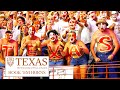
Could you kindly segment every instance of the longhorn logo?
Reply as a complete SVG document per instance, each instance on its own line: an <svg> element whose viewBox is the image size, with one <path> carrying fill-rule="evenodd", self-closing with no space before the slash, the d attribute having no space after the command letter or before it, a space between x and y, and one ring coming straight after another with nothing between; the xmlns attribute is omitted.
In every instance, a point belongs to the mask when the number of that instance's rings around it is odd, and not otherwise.
<svg viewBox="0 0 120 90"><path fill-rule="evenodd" d="M11 67L14 63L14 58L7 58L7 64Z"/></svg>

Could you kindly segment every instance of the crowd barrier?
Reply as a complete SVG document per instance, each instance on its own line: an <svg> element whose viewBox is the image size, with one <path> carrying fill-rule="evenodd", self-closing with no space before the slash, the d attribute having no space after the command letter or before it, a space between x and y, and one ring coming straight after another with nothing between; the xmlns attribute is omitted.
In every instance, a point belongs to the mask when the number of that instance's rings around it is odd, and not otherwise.
<svg viewBox="0 0 120 90"><path fill-rule="evenodd" d="M120 79L120 61L112 61L112 65L110 62L94 62L93 64L89 65L88 64L88 69L86 74L87 74L86 80L87 79L101 79L103 78L98 78L98 74L105 74L106 77L102 79ZM119 76L116 78L111 78L107 77L110 75L108 74L116 74ZM98 73L97 68L105 68L106 69L105 72L99 72ZM116 72L109 72L108 69L110 68L115 68L116 70Z"/></svg>
<svg viewBox="0 0 120 90"><path fill-rule="evenodd" d="M90 64L88 64L87 67L86 78L84 79L120 79L120 61L114 61L113 60L114 64L112 64L104 62L98 62L96 63L97 62ZM76 73L72 72L74 71L73 67L74 69L74 66L53 66L49 68L49 79L74 79L74 74L79 74L81 73ZM1 67L0 68L3 72L2 79L24 79L21 77L6 77L5 74L5 68ZM111 73L115 73L119 75L118 76L117 78L109 78L108 75L109 74ZM110 72L109 73L108 68L117 68L117 72ZM98 73L97 68L104 68L107 70L104 72L99 72ZM98 78L98 74L99 74L101 73L106 75L106 77L104 78Z"/></svg>
<svg viewBox="0 0 120 90"><path fill-rule="evenodd" d="M112 64L105 62L95 62L91 64L88 64L87 67L86 78L84 79L120 79L120 61L113 61L114 64ZM58 67L55 66L50 68L52 69L51 70L53 71L51 75L50 73L50 79L74 79L74 75L72 74L81 74L79 73L72 73L74 67L72 66L63 66L65 67L61 66L56 66ZM109 74L111 73L115 73L119 76L116 78L109 78L108 75ZM99 72L98 73L97 68L104 68L107 70L104 72ZM108 68L115 68L118 70L115 72L110 72L109 73ZM98 74L104 74L107 76L104 78L98 78Z"/></svg>

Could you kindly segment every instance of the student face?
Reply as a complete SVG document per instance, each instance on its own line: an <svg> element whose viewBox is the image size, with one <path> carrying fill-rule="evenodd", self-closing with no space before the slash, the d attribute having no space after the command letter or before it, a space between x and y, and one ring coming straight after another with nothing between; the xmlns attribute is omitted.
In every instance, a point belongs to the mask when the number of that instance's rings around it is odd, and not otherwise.
<svg viewBox="0 0 120 90"><path fill-rule="evenodd" d="M57 35L52 32L49 34L49 37L51 41L55 41L57 39Z"/></svg>
<svg viewBox="0 0 120 90"><path fill-rule="evenodd" d="M75 33L71 33L69 34L70 42L73 43L74 43L76 39L76 34Z"/></svg>
<svg viewBox="0 0 120 90"><path fill-rule="evenodd" d="M20 17L17 21L18 21L18 25L20 25L20 26L24 24L24 23Z"/></svg>
<svg viewBox="0 0 120 90"><path fill-rule="evenodd" d="M22 32L25 34L29 33L28 32L28 27L27 26L23 26L22 28Z"/></svg>
<svg viewBox="0 0 120 90"><path fill-rule="evenodd" d="M32 27L30 27L28 32L30 36L33 36L35 33L35 29Z"/></svg>
<svg viewBox="0 0 120 90"><path fill-rule="evenodd" d="M13 36L11 33L6 33L5 37L6 37L7 40L11 40Z"/></svg>
<svg viewBox="0 0 120 90"><path fill-rule="evenodd" d="M70 28L75 28L76 24L76 20L72 19L69 21L69 24Z"/></svg>
<svg viewBox="0 0 120 90"><path fill-rule="evenodd" d="M105 23L100 23L99 22L98 27L101 31L104 31L107 27Z"/></svg>

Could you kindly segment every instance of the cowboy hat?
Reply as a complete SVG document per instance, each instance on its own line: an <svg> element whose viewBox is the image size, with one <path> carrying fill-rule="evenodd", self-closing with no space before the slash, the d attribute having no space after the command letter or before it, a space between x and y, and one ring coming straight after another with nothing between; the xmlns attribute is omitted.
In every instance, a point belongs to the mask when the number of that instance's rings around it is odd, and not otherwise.
<svg viewBox="0 0 120 90"><path fill-rule="evenodd" d="M108 27L108 24L105 19L101 19L96 22L96 26L98 26L98 24L103 23L107 25Z"/></svg>

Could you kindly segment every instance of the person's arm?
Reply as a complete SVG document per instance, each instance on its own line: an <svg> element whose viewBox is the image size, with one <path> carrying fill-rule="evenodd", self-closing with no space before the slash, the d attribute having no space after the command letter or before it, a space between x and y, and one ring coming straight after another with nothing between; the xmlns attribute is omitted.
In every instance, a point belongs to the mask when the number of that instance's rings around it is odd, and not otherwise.
<svg viewBox="0 0 120 90"><path fill-rule="evenodd" d="M114 30L115 24L114 22L113 24L109 26L109 29Z"/></svg>
<svg viewBox="0 0 120 90"><path fill-rule="evenodd" d="M117 38L114 32L112 31L110 31L111 37L112 35L113 43L115 47L112 53L108 58L108 59L112 60L114 56L115 56L118 51L120 47L119 43L118 42Z"/></svg>
<svg viewBox="0 0 120 90"><path fill-rule="evenodd" d="M58 36L58 40L62 42L63 40L61 36L60 35L59 33Z"/></svg>
<svg viewBox="0 0 120 90"><path fill-rule="evenodd" d="M24 37L21 42L20 53L20 55L21 57L25 48L24 42L25 44L26 40L26 37Z"/></svg>
<svg viewBox="0 0 120 90"><path fill-rule="evenodd" d="M100 59L100 58L97 57L95 52L94 49L96 42L96 33L94 33L92 39L90 47L91 52L93 57L96 62L102 61Z"/></svg>
<svg viewBox="0 0 120 90"><path fill-rule="evenodd" d="M5 64L5 62L4 57L5 59L2 49L2 39L0 39L0 59L1 63Z"/></svg>
<svg viewBox="0 0 120 90"><path fill-rule="evenodd" d="M42 40L46 38L47 29L47 25L46 25L42 27L42 31L44 31L44 32L41 36L41 38Z"/></svg>
<svg viewBox="0 0 120 90"><path fill-rule="evenodd" d="M71 60L71 56L69 56L71 55L67 56L67 65L70 65Z"/></svg>
<svg viewBox="0 0 120 90"><path fill-rule="evenodd" d="M58 51L64 58L64 56L63 49L64 51L64 46L63 42L60 42L60 46L58 50Z"/></svg>
<svg viewBox="0 0 120 90"><path fill-rule="evenodd" d="M4 58L3 57L2 46L2 39L0 39L0 59Z"/></svg>
<svg viewBox="0 0 120 90"><path fill-rule="evenodd" d="M40 55L41 55L41 43L39 39L37 42L36 40L37 46L37 54Z"/></svg>
<svg viewBox="0 0 120 90"><path fill-rule="evenodd" d="M89 50L86 46L81 40L79 44L80 44L80 49L82 49L82 50L85 54L89 54Z"/></svg>
<svg viewBox="0 0 120 90"><path fill-rule="evenodd" d="M67 29L64 34L62 36L63 40L64 39L67 37L68 31Z"/></svg>
<svg viewBox="0 0 120 90"><path fill-rule="evenodd" d="M5 58L4 51L5 53L5 49L2 50L2 46L4 41L4 39L0 39L0 59L1 59Z"/></svg>
<svg viewBox="0 0 120 90"><path fill-rule="evenodd" d="M47 40L43 40L45 41L41 42L41 48L45 46L47 46L48 42L49 44L49 39Z"/></svg>
<svg viewBox="0 0 120 90"><path fill-rule="evenodd" d="M19 42L15 41L14 46L14 56L18 56L18 43Z"/></svg>
<svg viewBox="0 0 120 90"><path fill-rule="evenodd" d="M0 39L0 54L2 51L2 39Z"/></svg>
<svg viewBox="0 0 120 90"><path fill-rule="evenodd" d="M84 24L85 27L88 27L87 20L86 20Z"/></svg>
<svg viewBox="0 0 120 90"><path fill-rule="evenodd" d="M26 37L22 37L24 38L21 40L21 47L26 41Z"/></svg>
<svg viewBox="0 0 120 90"><path fill-rule="evenodd" d="M91 42L90 48L92 55L94 59L97 57L95 53L94 49L96 42L95 37L97 36L93 35Z"/></svg>
<svg viewBox="0 0 120 90"><path fill-rule="evenodd" d="M29 11L27 11L26 14L26 21L29 21Z"/></svg>
<svg viewBox="0 0 120 90"><path fill-rule="evenodd" d="M62 56L66 56L68 53L68 49L69 43L66 43L64 47L64 49L65 50L61 51Z"/></svg>
<svg viewBox="0 0 120 90"><path fill-rule="evenodd" d="M81 22L77 21L77 24L81 27L83 28L84 26Z"/></svg>
<svg viewBox="0 0 120 90"><path fill-rule="evenodd" d="M18 35L18 39L17 42L18 40L18 45L22 44L21 43L21 35Z"/></svg>
<svg viewBox="0 0 120 90"><path fill-rule="evenodd" d="M71 60L71 56L69 54L69 48L70 44L68 43L66 43L64 47L64 49L62 53L63 57L64 55L67 59L66 58L67 61L67 65L70 65ZM66 56L67 56L68 57L66 57Z"/></svg>

